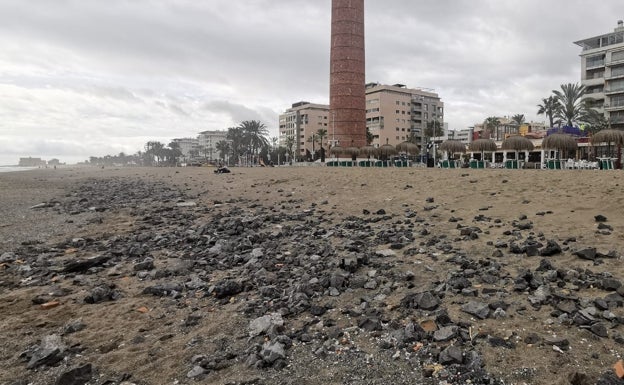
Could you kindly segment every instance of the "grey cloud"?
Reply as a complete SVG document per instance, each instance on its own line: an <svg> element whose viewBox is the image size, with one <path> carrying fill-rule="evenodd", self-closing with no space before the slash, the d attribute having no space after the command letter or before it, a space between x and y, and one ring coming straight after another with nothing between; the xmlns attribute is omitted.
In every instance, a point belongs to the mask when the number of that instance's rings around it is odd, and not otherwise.
<svg viewBox="0 0 624 385"><path fill-rule="evenodd" d="M208 102L204 105L204 109L217 114L222 114L228 116L230 121L233 122L232 127L243 121L248 120L258 120L265 124L268 127L273 126L273 124L277 119L278 112L272 110L264 107L257 109L253 109L243 105L237 104L222 100Z"/></svg>

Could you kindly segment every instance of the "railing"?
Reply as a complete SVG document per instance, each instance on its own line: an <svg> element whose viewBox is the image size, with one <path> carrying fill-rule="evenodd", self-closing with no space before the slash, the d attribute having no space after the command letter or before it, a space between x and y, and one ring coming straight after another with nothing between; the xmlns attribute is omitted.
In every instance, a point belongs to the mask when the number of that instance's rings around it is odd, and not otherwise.
<svg viewBox="0 0 624 385"><path fill-rule="evenodd" d="M595 61L586 63L587 70L588 69L589 69L601 67L605 66L605 61L603 60L599 60L601 61Z"/></svg>
<svg viewBox="0 0 624 385"><path fill-rule="evenodd" d="M605 94L623 93L624 93L624 87L619 87L621 88L609 89L605 89Z"/></svg>

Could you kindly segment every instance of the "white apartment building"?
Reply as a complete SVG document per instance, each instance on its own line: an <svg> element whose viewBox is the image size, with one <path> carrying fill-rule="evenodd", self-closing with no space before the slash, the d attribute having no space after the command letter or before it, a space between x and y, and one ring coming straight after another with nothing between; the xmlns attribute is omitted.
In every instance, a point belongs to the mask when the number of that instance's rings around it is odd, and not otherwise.
<svg viewBox="0 0 624 385"><path fill-rule="evenodd" d="M624 22L620 20L613 32L581 40L574 43L582 47L581 58L581 83L587 87L587 97L594 99L593 108L604 113L606 118L610 121L613 128L624 129Z"/></svg>
<svg viewBox="0 0 624 385"><path fill-rule="evenodd" d="M171 141L178 144L180 152L182 153L182 159L184 162L192 160L193 156L197 151L199 143L197 138L175 138Z"/></svg>
<svg viewBox="0 0 624 385"><path fill-rule="evenodd" d="M223 130L207 130L199 133L197 138L198 142L198 147L200 159L201 158L211 161L219 158L219 153L216 147L216 144L221 141L227 140L227 131Z"/></svg>

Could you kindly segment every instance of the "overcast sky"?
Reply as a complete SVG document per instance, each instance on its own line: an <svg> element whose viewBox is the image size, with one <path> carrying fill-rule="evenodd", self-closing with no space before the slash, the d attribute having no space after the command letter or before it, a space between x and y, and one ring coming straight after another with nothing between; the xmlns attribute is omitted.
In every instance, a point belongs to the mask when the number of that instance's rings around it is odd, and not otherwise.
<svg viewBox="0 0 624 385"><path fill-rule="evenodd" d="M328 104L331 0L0 0L0 164L16 164L20 156L55 158L72 163L92 156L137 152L149 140L159 140L166 144L174 137L194 137L201 130L227 129L245 120L261 120L277 137L278 115L299 100ZM580 48L572 42L612 31L624 16L624 3L620 0L583 1L573 0L430 0L366 0L366 61L367 81L435 89L445 104L445 120L452 129L464 129L491 116L525 114L527 120L544 121L545 117L536 115L536 105L562 84L580 81Z"/></svg>

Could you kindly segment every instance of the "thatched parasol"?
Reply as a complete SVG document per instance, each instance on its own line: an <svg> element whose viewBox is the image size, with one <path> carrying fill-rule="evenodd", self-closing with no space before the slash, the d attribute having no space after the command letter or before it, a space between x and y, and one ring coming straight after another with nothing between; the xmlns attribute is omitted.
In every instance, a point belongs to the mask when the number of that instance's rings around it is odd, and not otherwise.
<svg viewBox="0 0 624 385"><path fill-rule="evenodd" d="M620 130L608 129L599 131L591 137L591 142L594 146L600 143L608 143L608 152L612 157L611 148L612 143L617 146L618 150L616 168L620 169L621 157L621 148L624 143L624 131Z"/></svg>
<svg viewBox="0 0 624 385"><path fill-rule="evenodd" d="M389 155L395 155L397 151L395 147L387 143L379 147L379 153L381 157L381 159L385 161L387 160Z"/></svg>
<svg viewBox="0 0 624 385"><path fill-rule="evenodd" d="M611 129L607 129L596 132L591 138L591 142L594 146L600 143L607 143L609 147L609 154L610 152L610 148L611 144L618 146L622 146L624 143L624 131Z"/></svg>
<svg viewBox="0 0 624 385"><path fill-rule="evenodd" d="M344 148L339 145L336 145L330 148L330 154L334 154L338 159L338 155L340 155L344 153Z"/></svg>
<svg viewBox="0 0 624 385"><path fill-rule="evenodd" d="M460 153L464 153L466 152L466 148L465 144L460 141L456 140L447 140L440 145L439 148L441 151L445 151L451 154Z"/></svg>
<svg viewBox="0 0 624 385"><path fill-rule="evenodd" d="M361 155L365 155L369 160L372 154L372 156L373 156L377 155L378 151L378 149L373 146L369 145L365 146L364 146L359 149L359 154Z"/></svg>
<svg viewBox="0 0 624 385"><path fill-rule="evenodd" d="M512 136L504 140L501 147L504 150L513 150L517 152L520 151L530 151L534 149L533 143L527 138L523 136L518 135L516 136Z"/></svg>
<svg viewBox="0 0 624 385"><path fill-rule="evenodd" d="M359 148L352 146L344 148L343 153L350 156L353 162L354 161L355 161L357 157L358 154L359 156Z"/></svg>
<svg viewBox="0 0 624 385"><path fill-rule="evenodd" d="M554 149L558 151L558 157L560 160L560 154L563 152L568 152L572 150L576 150L578 147L576 140L572 136L565 134L559 133L555 133L545 137L542 141L542 149Z"/></svg>
<svg viewBox="0 0 624 385"><path fill-rule="evenodd" d="M526 137L519 135L509 137L503 141L501 148L504 150L515 150L515 160L518 161L518 151L530 151L534 149L534 144Z"/></svg>
<svg viewBox="0 0 624 385"><path fill-rule="evenodd" d="M469 150L475 152L481 152L481 161L485 160L484 159L484 152L493 152L497 150L497 146L494 140L488 139L479 139L472 141L469 145Z"/></svg>
<svg viewBox="0 0 624 385"><path fill-rule="evenodd" d="M418 146L414 143L408 141L404 141L396 145L396 150L399 152L404 152L411 155L415 155L418 154L419 150Z"/></svg>

